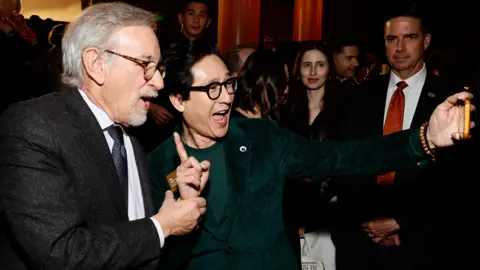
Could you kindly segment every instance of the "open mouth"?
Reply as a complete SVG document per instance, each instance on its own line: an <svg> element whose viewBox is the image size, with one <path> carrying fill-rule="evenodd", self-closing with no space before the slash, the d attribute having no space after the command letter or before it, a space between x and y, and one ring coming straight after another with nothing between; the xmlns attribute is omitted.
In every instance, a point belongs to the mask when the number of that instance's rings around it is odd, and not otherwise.
<svg viewBox="0 0 480 270"><path fill-rule="evenodd" d="M218 111L213 114L213 119L221 126L222 126L226 125L228 117L228 114L229 110L220 110L222 111Z"/></svg>
<svg viewBox="0 0 480 270"><path fill-rule="evenodd" d="M153 98L154 97L148 96L142 96L144 97L140 97L140 98L144 103L147 108L150 106L150 103Z"/></svg>

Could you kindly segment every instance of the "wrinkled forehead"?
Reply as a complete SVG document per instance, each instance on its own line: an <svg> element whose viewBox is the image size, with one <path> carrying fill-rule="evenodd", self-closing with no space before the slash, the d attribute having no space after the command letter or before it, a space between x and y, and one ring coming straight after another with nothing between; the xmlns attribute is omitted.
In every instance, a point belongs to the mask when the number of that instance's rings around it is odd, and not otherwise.
<svg viewBox="0 0 480 270"><path fill-rule="evenodd" d="M150 27L146 26L130 26L120 29L112 34L111 40L118 50L125 53L128 53L132 56L141 59L141 60L158 62L160 58L160 51L159 44L154 32Z"/></svg>
<svg viewBox="0 0 480 270"><path fill-rule="evenodd" d="M417 34L421 33L421 22L419 19L411 17L396 17L386 22L384 31L386 36L399 36L411 34Z"/></svg>

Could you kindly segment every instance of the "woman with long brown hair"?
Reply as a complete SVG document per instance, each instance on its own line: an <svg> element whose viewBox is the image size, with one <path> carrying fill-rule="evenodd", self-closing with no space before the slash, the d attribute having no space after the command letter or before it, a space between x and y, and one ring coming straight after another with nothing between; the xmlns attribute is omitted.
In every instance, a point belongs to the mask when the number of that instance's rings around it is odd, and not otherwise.
<svg viewBox="0 0 480 270"><path fill-rule="evenodd" d="M339 83L331 75L333 71L333 62L331 54L325 44L320 41L311 41L303 44L297 56L289 85L289 91L286 99L286 103L282 110L283 125L293 131L305 137L318 140L335 140L339 139L342 112L340 105L341 96ZM286 212L290 220L294 221L299 228L302 246L301 251L303 256L310 256L314 260L321 260L327 270L335 269L334 248L329 231L334 221L334 207L328 203L332 197L332 187L328 186L330 181L324 181L322 186L317 186L308 179L301 181L289 181L285 200ZM301 262L308 260L304 257Z"/></svg>
<svg viewBox="0 0 480 270"><path fill-rule="evenodd" d="M341 111L338 105L341 94L338 82L331 77L331 55L323 42L317 41L311 41L304 44L297 55L292 75L290 80L288 93L285 106L283 110L284 114L285 126L293 131L310 138L324 140L331 139L335 139L337 132L337 120L340 116Z"/></svg>

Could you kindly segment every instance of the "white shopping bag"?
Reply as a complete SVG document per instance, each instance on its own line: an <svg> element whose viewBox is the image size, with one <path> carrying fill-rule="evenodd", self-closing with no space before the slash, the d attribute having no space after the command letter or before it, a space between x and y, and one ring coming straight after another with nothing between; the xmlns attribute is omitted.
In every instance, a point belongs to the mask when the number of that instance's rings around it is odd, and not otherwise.
<svg viewBox="0 0 480 270"><path fill-rule="evenodd" d="M311 251L310 248L304 238L302 238L301 240L300 238L301 248L301 263L302 267L301 270L325 270L323 262L314 258L310 256L309 256Z"/></svg>
<svg viewBox="0 0 480 270"><path fill-rule="evenodd" d="M322 262L314 259L310 257L306 256L301 256L301 258L302 270L324 270L324 266Z"/></svg>

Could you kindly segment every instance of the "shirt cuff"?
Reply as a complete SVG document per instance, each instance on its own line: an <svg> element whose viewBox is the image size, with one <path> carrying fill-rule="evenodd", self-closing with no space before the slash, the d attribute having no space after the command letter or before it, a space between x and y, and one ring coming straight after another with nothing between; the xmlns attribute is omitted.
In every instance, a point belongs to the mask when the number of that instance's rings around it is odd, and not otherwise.
<svg viewBox="0 0 480 270"><path fill-rule="evenodd" d="M425 167L429 162L427 156L428 158L428 156L423 148L421 141L420 134L420 128L414 128L416 129L411 129L411 131L409 141L409 150L410 154L414 159L417 162L417 166L421 167Z"/></svg>
<svg viewBox="0 0 480 270"><path fill-rule="evenodd" d="M159 236L161 248L163 248L165 240L164 234L162 229L159 223L155 218L151 217L150 218L154 224L157 230Z"/></svg>

